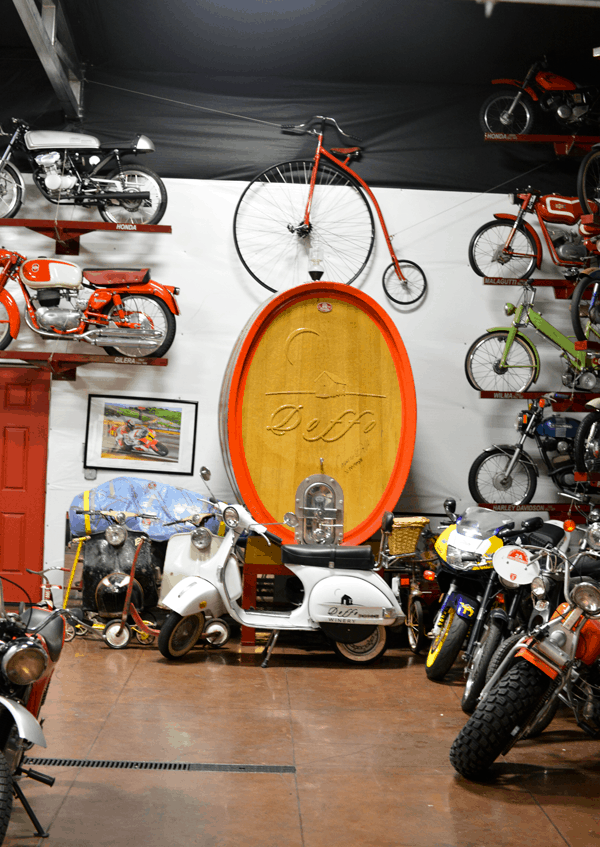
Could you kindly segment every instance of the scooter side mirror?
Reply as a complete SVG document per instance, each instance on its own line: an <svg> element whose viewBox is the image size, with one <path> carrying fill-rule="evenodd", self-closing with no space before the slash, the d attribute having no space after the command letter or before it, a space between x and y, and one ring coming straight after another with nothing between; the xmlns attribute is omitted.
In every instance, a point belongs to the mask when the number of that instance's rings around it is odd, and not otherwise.
<svg viewBox="0 0 600 847"><path fill-rule="evenodd" d="M209 481L211 478L211 472L207 467L203 466L200 469L200 474L201 478L205 481Z"/></svg>
<svg viewBox="0 0 600 847"><path fill-rule="evenodd" d="M391 533L393 528L393 523L394 517L393 513L389 511L384 511L382 518L381 529L382 533L387 535Z"/></svg>

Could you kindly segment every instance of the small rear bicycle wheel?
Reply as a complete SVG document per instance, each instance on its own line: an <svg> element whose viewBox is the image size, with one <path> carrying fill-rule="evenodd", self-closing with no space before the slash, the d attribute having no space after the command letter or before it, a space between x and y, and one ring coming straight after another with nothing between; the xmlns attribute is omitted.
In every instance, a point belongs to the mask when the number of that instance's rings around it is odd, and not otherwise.
<svg viewBox="0 0 600 847"><path fill-rule="evenodd" d="M393 263L388 266L384 272L382 282L385 293L393 302L403 305L414 304L424 296L427 289L427 282L424 272L416 263L406 260L398 260L403 279L399 277Z"/></svg>
<svg viewBox="0 0 600 847"><path fill-rule="evenodd" d="M374 237L374 223L370 205L358 184L341 170L321 159L317 171L308 224L304 223L313 168L313 160L299 160L280 163L259 174L246 188L241 196L234 214L233 231L236 250L244 266L254 279L272 293L311 281L309 259L312 248L318 248L322 257L322 279L350 285L364 269L372 252Z"/></svg>

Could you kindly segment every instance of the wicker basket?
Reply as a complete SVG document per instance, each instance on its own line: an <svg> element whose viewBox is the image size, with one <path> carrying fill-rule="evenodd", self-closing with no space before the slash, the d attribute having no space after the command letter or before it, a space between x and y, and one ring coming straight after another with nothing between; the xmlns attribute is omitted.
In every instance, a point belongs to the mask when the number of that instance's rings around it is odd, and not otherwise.
<svg viewBox="0 0 600 847"><path fill-rule="evenodd" d="M416 546L423 529L429 525L429 519L425 517L395 517L393 521L393 528L389 538L388 545L390 554L395 555L403 555L415 553Z"/></svg>

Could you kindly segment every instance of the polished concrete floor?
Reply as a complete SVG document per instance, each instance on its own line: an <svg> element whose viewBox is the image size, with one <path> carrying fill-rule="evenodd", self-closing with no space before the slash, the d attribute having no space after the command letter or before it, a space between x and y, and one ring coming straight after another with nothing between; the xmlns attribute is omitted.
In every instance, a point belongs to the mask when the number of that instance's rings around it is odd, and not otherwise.
<svg viewBox="0 0 600 847"><path fill-rule="evenodd" d="M179 762L206 765L273 766L272 772L212 770L121 770L76 766L35 766L57 778L53 788L25 779L21 784L51 838L34 838L32 825L17 801L4 844L13 847L88 847L191 845L206 847L421 847L591 847L600 844L600 743L587 738L565 711L537 741L522 742L494 768L493 778L485 785L468 782L455 773L448 762L448 749L465 719L460 707L462 680L457 667L441 685L427 681L423 661L400 643L370 668L349 667L327 650L302 650L289 643L275 649L269 669L261 669L256 651L233 642L218 651L196 650L176 665L165 661L156 648L136 644L117 652L100 642L78 638L65 646L44 710L48 749L33 748L29 755L71 759Z"/></svg>

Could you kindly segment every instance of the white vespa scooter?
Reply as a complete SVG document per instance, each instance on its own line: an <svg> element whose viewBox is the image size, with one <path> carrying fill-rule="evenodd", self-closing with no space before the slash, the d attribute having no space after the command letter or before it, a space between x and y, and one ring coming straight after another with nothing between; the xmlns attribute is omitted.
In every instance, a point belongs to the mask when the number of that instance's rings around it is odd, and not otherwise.
<svg viewBox="0 0 600 847"><path fill-rule="evenodd" d="M315 543L282 545L282 562L297 578L301 585L299 605L291 611L245 610L237 602L243 593L239 567L243 562L244 549L238 543L243 532L255 533L276 544L282 541L255 521L245 507L212 501L226 526L224 537L216 536L203 525L210 515L187 518L197 526L192 532L176 534L168 542L161 592L160 605L171 610L160 631L158 645L162 655L169 659L176 659L188 653L202 636L211 644L224 644L229 637L228 626L221 616L227 612L239 624L272 632L264 652L262 666L266 667L280 630L323 631L341 657L353 663L366 664L381 656L386 647L388 626L404 624L405 616L397 596L376 571L374 557L370 546L353 547ZM295 526L299 521L293 513L287 513L285 522ZM211 476L207 468L201 468L201 475L206 482Z"/></svg>

